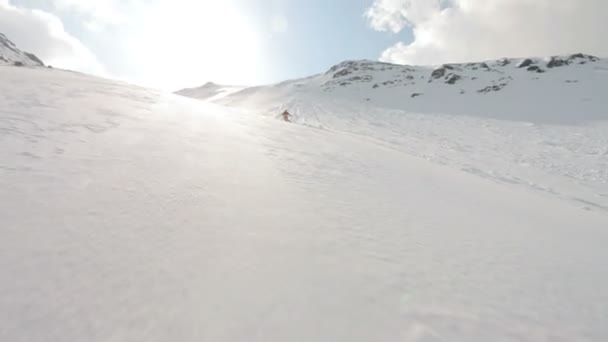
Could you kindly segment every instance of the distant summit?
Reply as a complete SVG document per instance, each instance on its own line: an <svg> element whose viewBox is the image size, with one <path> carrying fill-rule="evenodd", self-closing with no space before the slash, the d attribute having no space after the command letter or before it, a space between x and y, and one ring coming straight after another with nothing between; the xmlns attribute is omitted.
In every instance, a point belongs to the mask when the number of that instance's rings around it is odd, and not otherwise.
<svg viewBox="0 0 608 342"><path fill-rule="evenodd" d="M176 94L197 99L202 100L210 101L217 100L224 97L235 93L245 88L244 87L234 86L220 85L213 82L206 82L203 86L192 88L188 88L180 90L174 93Z"/></svg>
<svg viewBox="0 0 608 342"><path fill-rule="evenodd" d="M44 63L35 55L31 53L25 52L17 48L15 44L7 38L4 34L0 33L0 65L28 66L44 66Z"/></svg>
<svg viewBox="0 0 608 342"><path fill-rule="evenodd" d="M348 60L333 66L323 73L300 79L285 81L277 84L247 88L234 93L206 100L232 107L252 109L264 115L277 115L286 108L295 112L294 122L327 127L329 120L324 117L342 111L345 116L352 115L343 108L378 108L404 111L408 113L451 114L532 122L555 123L607 119L608 98L605 94L608 84L608 59L580 53L543 57L506 58L491 60L426 66L393 64L368 60ZM185 91L178 94L199 98L211 89L204 86L193 94Z"/></svg>
<svg viewBox="0 0 608 342"><path fill-rule="evenodd" d="M514 69L520 69L533 74L540 74L548 72L552 69L574 65L581 65L601 61L598 57L581 53L564 56L553 56L545 58L525 58L521 59L505 58L497 60L480 62L445 64L435 68L420 66L399 65L368 60L354 61L345 61L330 68L325 74L327 80L321 85L325 91L338 87L347 87L355 85L369 84L369 88L376 89L384 87L394 88L412 86L416 84L416 80L424 80L428 83L441 82L450 85L455 85L465 81L476 81L485 82L484 86L477 89L477 93L486 93L490 91L497 91L508 85L509 81L513 80Z"/></svg>

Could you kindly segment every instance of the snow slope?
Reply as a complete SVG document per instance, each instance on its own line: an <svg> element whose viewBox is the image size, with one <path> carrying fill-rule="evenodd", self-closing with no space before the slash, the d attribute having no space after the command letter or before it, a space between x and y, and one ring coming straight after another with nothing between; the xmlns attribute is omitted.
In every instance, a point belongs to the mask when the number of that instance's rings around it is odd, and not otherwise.
<svg viewBox="0 0 608 342"><path fill-rule="evenodd" d="M212 82L209 82L204 85L200 87L192 88L187 88L176 92L176 94L197 99L201 100L210 101L216 101L222 98L235 93L244 89L246 87L235 86L231 86L219 85Z"/></svg>
<svg viewBox="0 0 608 342"><path fill-rule="evenodd" d="M0 65L8 65L31 66L44 66L44 63L37 57L33 54L19 50L14 43L11 42L4 34L0 33Z"/></svg>
<svg viewBox="0 0 608 342"><path fill-rule="evenodd" d="M412 156L387 143L364 136L285 123L147 89L58 70L0 67L0 274L0 341L329 341L608 341L608 213L584 210L561 199L526 190L512 184L496 182Z"/></svg>
<svg viewBox="0 0 608 342"><path fill-rule="evenodd" d="M569 201L589 210L608 211L608 74L608 60L581 54L531 59L506 59L476 63L445 65L437 68L405 66L368 61L351 61L338 64L325 73L304 79L289 81L274 85L249 88L220 99L214 102L265 116L276 117L285 109L291 110L295 123L338 132L345 132L376 141L413 156L425 159L501 183L514 184L522 188Z"/></svg>
<svg viewBox="0 0 608 342"><path fill-rule="evenodd" d="M608 100L605 95L608 82L608 60L582 54L576 54L569 56L556 56L543 59L507 59L477 63L443 65L437 68L421 66L408 66L368 61L347 61L334 66L325 73L304 79L289 81L274 85L249 88L217 101L223 104L251 108L272 109L271 104L290 104L289 100L298 99L304 102L311 101L304 95L309 95L322 101L326 98L337 99L352 103L425 114L453 114L489 118L525 121L537 123L568 123L608 118L608 114L605 109L608 105Z"/></svg>

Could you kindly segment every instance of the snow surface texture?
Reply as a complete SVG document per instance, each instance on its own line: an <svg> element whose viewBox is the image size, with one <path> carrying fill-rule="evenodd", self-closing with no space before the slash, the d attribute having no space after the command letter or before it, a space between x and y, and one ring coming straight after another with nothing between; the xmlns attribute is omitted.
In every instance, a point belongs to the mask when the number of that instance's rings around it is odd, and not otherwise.
<svg viewBox="0 0 608 342"><path fill-rule="evenodd" d="M608 60L582 54L541 59L504 59L479 63L445 65L438 68L405 66L367 61L348 61L335 66L324 74L268 86L249 88L221 98L215 102L263 115L276 117L285 109L291 110L294 123L335 131L346 132L384 144L402 152L442 164L502 183L513 184L571 201L588 210L608 212L608 95Z"/></svg>
<svg viewBox="0 0 608 342"><path fill-rule="evenodd" d="M155 91L58 70L0 67L0 334L0 341L352 341L541 341L608 341L608 214L602 210L586 211L569 201L430 162L369 135L331 131L287 123ZM570 129L479 120L478 125L490 124L481 135L484 143L515 150L489 138L501 136L500 128L521 134L534 130L559 145L570 138L574 147L597 140L577 140ZM404 121L411 132L435 121L434 128L467 135L472 118L415 115ZM370 118L357 111L348 120L345 109L331 117L332 122L363 121L363 130L375 128ZM492 145L477 149L480 167ZM377 130L398 136L398 129L388 125ZM299 111L297 120L314 120ZM329 124L324 117L313 123ZM438 146L434 156L442 156Z"/></svg>
<svg viewBox="0 0 608 342"><path fill-rule="evenodd" d="M19 50L4 34L0 33L0 65L30 66L44 66L43 62L37 57L33 54Z"/></svg>

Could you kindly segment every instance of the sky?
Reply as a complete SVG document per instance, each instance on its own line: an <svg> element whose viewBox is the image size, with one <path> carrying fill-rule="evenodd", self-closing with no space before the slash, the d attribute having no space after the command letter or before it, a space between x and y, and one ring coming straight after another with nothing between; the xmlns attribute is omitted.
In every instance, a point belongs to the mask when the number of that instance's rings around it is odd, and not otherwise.
<svg viewBox="0 0 608 342"><path fill-rule="evenodd" d="M4 33L22 49L36 54L48 64L164 89L172 90L201 85L209 81L225 84L246 85L267 84L319 73L344 60L368 59L405 64L433 65L442 63L478 61L506 57L542 56L580 52L608 56L608 47L604 36L608 30L608 1L604 0L0 0L0 32Z"/></svg>

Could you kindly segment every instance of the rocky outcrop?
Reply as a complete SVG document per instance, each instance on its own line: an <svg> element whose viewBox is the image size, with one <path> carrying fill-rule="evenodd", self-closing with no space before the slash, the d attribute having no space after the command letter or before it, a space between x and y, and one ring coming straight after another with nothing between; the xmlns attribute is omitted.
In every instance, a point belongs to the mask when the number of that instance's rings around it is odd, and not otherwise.
<svg viewBox="0 0 608 342"><path fill-rule="evenodd" d="M573 54L567 57L553 56L547 64L547 68L552 68L561 67L576 63L579 64L585 64L589 62L595 62L599 60L599 58L591 55L581 54L583 53L576 53L578 54Z"/></svg>
<svg viewBox="0 0 608 342"><path fill-rule="evenodd" d="M370 61L347 61L334 66L326 72L324 81L321 86L325 92L338 88L362 85L368 82L367 89L397 88L411 87L412 92L408 93L416 97L425 90L415 83L420 79L429 84L435 83L447 86L458 86L453 92L486 94L499 91L510 84L519 73L514 70L521 69L525 72L534 74L533 79L540 79L541 75L548 73L553 69L567 66L573 64L584 64L600 60L594 56L578 53L565 56L554 56L547 59L534 58L516 59L503 58L493 61L458 64L445 64L430 70L425 67L416 67L390 64ZM468 84L479 90L465 91L460 90Z"/></svg>
<svg viewBox="0 0 608 342"><path fill-rule="evenodd" d="M534 65L527 68L527 71L539 73L544 73L545 71L541 68L538 66Z"/></svg>
<svg viewBox="0 0 608 342"><path fill-rule="evenodd" d="M454 67L446 64L447 65L442 65L440 68L436 69L431 73L431 77L432 79L436 79L443 78L449 70L454 70Z"/></svg>
<svg viewBox="0 0 608 342"><path fill-rule="evenodd" d="M497 65L501 67L504 67L511 64L511 60L507 58L503 58L503 59L497 61Z"/></svg>
<svg viewBox="0 0 608 342"><path fill-rule="evenodd" d="M496 92L501 90L508 84L506 83L501 83L501 84L489 86L486 87L477 91L478 93L485 94L492 92Z"/></svg>
<svg viewBox="0 0 608 342"><path fill-rule="evenodd" d="M444 83L449 84L457 84L455 83L463 78L459 75L455 74L451 74L451 76L449 76L447 81Z"/></svg>
<svg viewBox="0 0 608 342"><path fill-rule="evenodd" d="M552 57L548 63L546 64L547 68L551 68L560 67L566 65L570 64L569 63L567 60L562 59L558 57Z"/></svg>
<svg viewBox="0 0 608 342"><path fill-rule="evenodd" d="M34 54L22 51L16 47L16 45L7 38L4 34L0 33L0 64L19 66L44 66L44 63L36 56Z"/></svg>
<svg viewBox="0 0 608 342"><path fill-rule="evenodd" d="M483 62L479 63L469 63L464 66L472 70L478 70L480 69L488 71L491 70L487 63Z"/></svg>
<svg viewBox="0 0 608 342"><path fill-rule="evenodd" d="M519 68L525 68L530 66L535 63L534 62L532 59L525 59L516 66Z"/></svg>

